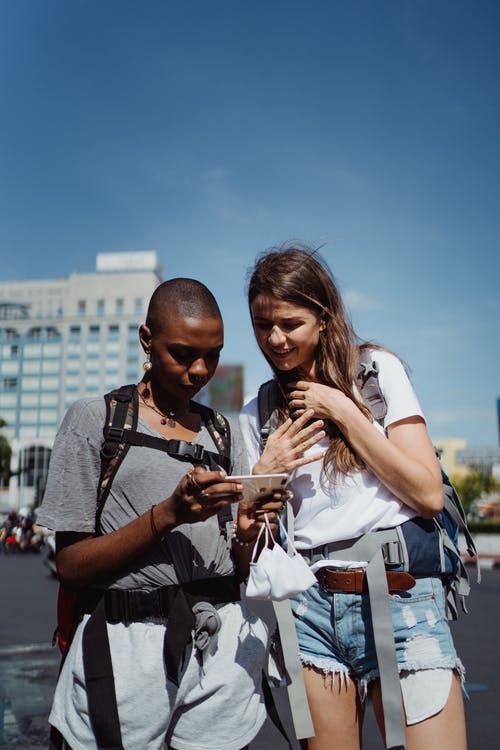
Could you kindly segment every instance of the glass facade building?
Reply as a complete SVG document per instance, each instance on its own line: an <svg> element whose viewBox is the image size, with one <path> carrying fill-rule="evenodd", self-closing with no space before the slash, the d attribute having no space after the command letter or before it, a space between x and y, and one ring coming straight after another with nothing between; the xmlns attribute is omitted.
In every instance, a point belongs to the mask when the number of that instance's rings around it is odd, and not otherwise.
<svg viewBox="0 0 500 750"><path fill-rule="evenodd" d="M149 298L161 279L155 252L138 252L134 253L110 253L98 255L95 273L74 273L65 279L0 282L0 416L6 425L1 429L13 448L11 469L13 473L7 499L4 487L0 499L0 510L32 504L41 488L51 446L61 420L68 406L82 396L96 396L126 382L135 382L141 376L143 356L138 339L138 328L144 321Z"/></svg>

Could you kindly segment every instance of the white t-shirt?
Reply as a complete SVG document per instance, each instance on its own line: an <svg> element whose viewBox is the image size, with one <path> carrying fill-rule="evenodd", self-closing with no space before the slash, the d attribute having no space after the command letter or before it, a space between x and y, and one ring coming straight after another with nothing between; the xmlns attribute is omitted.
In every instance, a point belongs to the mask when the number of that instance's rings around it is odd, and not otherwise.
<svg viewBox="0 0 500 750"><path fill-rule="evenodd" d="M396 526L418 514L400 501L370 470L356 471L346 476L340 475L332 485L322 471L322 460L298 468L292 473L288 488L293 494L292 504L295 517L295 544L298 549L309 549L325 544L357 537L369 531ZM379 384L387 404L387 412L383 427L374 422L373 427L381 432L394 422L413 416L423 416L418 400L400 359L388 352L375 350L371 353L379 368ZM254 397L246 403L240 416L240 425L252 467L261 454L257 397ZM326 437L305 453L312 454L328 447L328 438Z"/></svg>

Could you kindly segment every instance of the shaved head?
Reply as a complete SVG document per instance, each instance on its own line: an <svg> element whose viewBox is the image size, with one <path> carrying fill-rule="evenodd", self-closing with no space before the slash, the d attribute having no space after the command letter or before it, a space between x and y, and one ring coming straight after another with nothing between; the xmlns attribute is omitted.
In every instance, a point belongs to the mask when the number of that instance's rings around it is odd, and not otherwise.
<svg viewBox="0 0 500 750"><path fill-rule="evenodd" d="M149 304L146 321L146 325L152 333L161 329L162 321L169 317L196 318L221 318L220 310L214 296L205 285L196 280L188 278L174 278L163 283L157 287L152 296Z"/></svg>

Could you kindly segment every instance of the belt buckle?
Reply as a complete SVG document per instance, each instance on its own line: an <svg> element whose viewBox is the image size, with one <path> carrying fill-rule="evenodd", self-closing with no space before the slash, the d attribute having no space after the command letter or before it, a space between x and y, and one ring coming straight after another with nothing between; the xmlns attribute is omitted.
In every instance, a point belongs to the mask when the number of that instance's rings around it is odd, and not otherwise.
<svg viewBox="0 0 500 750"><path fill-rule="evenodd" d="M340 591L339 589L328 586L326 580L326 574L328 570L335 572L336 569L329 566L321 566L317 572L316 571L316 576L321 587L328 593L339 593Z"/></svg>

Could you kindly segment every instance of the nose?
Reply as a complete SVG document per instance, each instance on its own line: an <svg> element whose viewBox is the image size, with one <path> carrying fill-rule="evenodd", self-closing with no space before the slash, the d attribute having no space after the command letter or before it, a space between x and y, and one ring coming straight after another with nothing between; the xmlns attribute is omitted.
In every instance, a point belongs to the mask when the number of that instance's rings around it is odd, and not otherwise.
<svg viewBox="0 0 500 750"><path fill-rule="evenodd" d="M272 346L278 346L282 344L286 341L286 337L278 326L273 326L268 336L268 343Z"/></svg>
<svg viewBox="0 0 500 750"><path fill-rule="evenodd" d="M195 380L202 380L208 378L209 372L205 359L201 358L201 357L193 361L189 370L190 377L191 377Z"/></svg>

